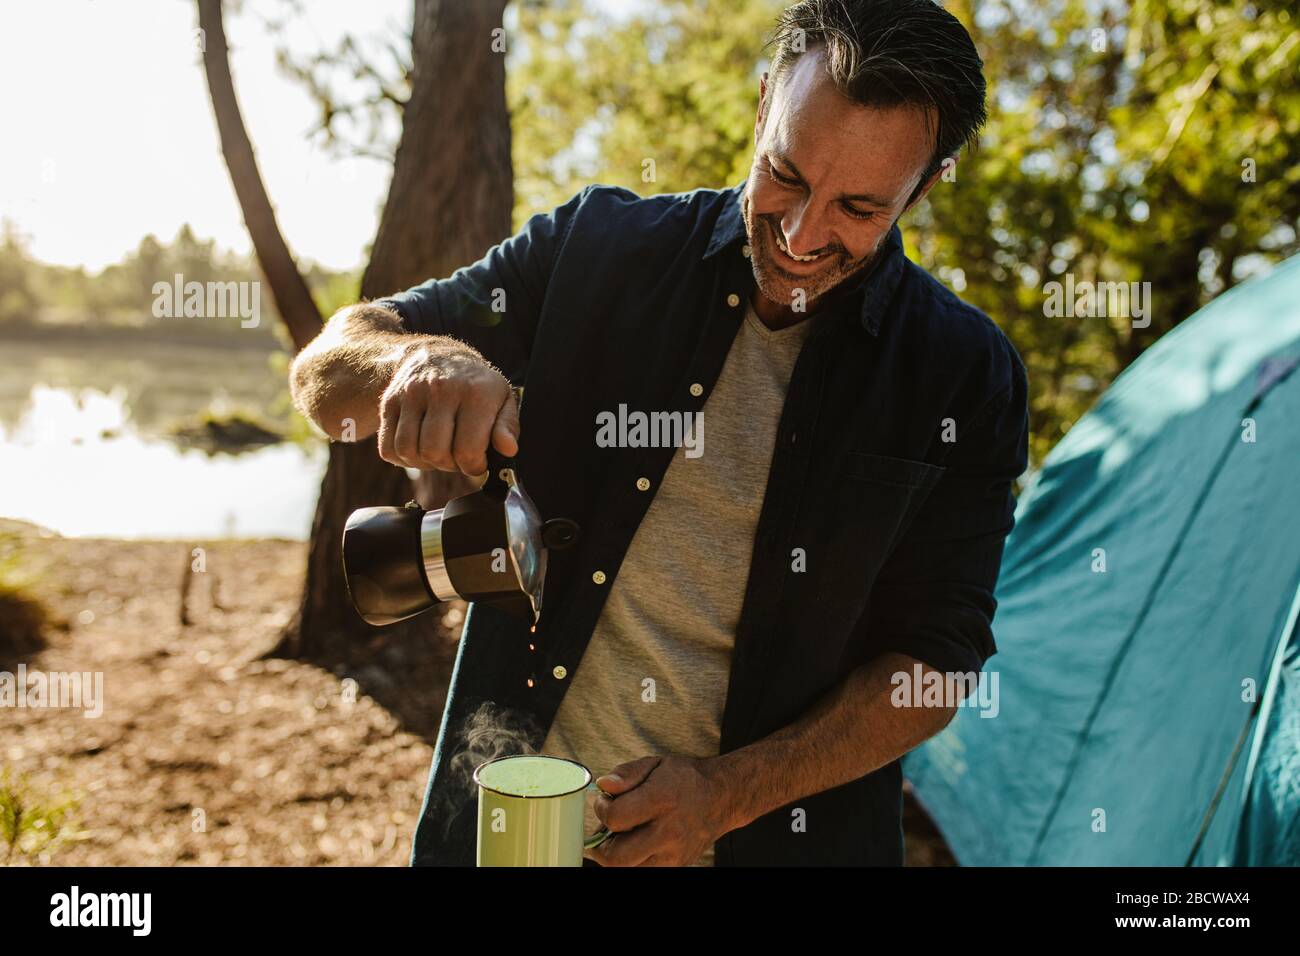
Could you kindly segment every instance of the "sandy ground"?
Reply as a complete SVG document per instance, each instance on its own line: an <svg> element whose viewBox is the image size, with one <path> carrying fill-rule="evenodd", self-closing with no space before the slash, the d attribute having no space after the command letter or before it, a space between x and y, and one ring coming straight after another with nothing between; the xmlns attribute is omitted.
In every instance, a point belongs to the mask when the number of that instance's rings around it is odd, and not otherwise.
<svg viewBox="0 0 1300 956"><path fill-rule="evenodd" d="M47 855L15 856L11 862L60 865L404 865L408 859L463 609L452 605L433 645L417 654L378 642L351 673L263 656L292 612L302 575L305 546L287 541L144 542L74 539L38 535L29 527L0 522L0 531L19 531L21 567L33 580L29 587L63 623L46 631L46 647L33 653L0 655L0 670L102 672L103 715L89 718L79 710L55 708L0 711L0 766L25 773L37 791L75 794L78 836ZM910 865L948 863L947 851L910 801L906 821ZM192 578L188 627L180 621L181 581L193 547L203 547L207 571Z"/></svg>

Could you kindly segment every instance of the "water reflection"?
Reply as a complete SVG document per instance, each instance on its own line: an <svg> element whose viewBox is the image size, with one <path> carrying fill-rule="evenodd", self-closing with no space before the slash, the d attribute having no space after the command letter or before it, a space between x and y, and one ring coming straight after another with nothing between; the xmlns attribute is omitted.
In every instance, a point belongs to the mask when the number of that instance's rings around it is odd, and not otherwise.
<svg viewBox="0 0 1300 956"><path fill-rule="evenodd" d="M0 423L0 516L34 522L65 535L140 538L284 537L306 539L325 460L324 448L285 443L240 455L208 455L196 450L185 450L137 426L128 386L119 383L105 390L33 383L13 420L7 414ZM160 406L176 407L166 401L166 390L146 389ZM14 381L6 371L6 398L14 399Z"/></svg>
<svg viewBox="0 0 1300 956"><path fill-rule="evenodd" d="M260 348L201 348L146 341L96 342L80 349L66 343L32 342L0 338L0 424L12 429L27 412L34 387L45 386L79 392L86 390L115 396L125 408L135 431L145 437L161 436L175 426L192 422L206 411L248 409L282 431L288 424L289 415L285 369L286 357Z"/></svg>

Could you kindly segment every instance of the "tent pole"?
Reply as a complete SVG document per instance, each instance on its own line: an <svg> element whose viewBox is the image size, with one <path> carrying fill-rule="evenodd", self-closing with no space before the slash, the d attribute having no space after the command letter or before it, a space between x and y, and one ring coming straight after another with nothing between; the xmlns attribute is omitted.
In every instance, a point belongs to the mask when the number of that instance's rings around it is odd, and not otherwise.
<svg viewBox="0 0 1300 956"><path fill-rule="evenodd" d="M1277 688L1287 648L1300 620L1300 584L1298 586L1273 655L1264 693L1254 707L1235 749L1187 859L1186 865L1191 867L1207 833L1220 800L1231 778L1245 738L1253 721L1256 729L1245 773L1241 793L1239 818L1244 819L1251 784L1256 770L1263 741L1262 728L1266 727L1277 695ZM1228 865L1224 860L1219 865Z"/></svg>

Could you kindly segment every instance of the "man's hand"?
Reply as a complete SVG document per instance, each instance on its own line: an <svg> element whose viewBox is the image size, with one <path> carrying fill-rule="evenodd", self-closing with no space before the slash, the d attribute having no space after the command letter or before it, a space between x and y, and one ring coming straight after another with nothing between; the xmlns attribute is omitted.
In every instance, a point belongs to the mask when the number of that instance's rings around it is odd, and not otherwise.
<svg viewBox="0 0 1300 956"><path fill-rule="evenodd" d="M380 399L378 441L380 458L403 467L462 473L473 478L487 472L486 452L489 441L505 456L512 457L518 452L519 418L515 397L505 377L475 353L432 354L426 349L415 349L402 361Z"/></svg>
<svg viewBox="0 0 1300 956"><path fill-rule="evenodd" d="M619 765L595 782L605 792L594 800L596 816L613 832L609 839L585 855L603 866L685 866L695 863L728 828L725 821L726 796L717 777L711 773L709 760L675 757L646 757Z"/></svg>
<svg viewBox="0 0 1300 956"><path fill-rule="evenodd" d="M487 473L486 453L489 441L505 456L517 455L519 431L518 410L514 394L505 378L468 344L449 336L408 333L396 312L369 302L341 308L294 360L290 369L290 389L296 407L334 441L356 442L379 433L378 449L383 459L398 466L458 472L474 477Z"/></svg>

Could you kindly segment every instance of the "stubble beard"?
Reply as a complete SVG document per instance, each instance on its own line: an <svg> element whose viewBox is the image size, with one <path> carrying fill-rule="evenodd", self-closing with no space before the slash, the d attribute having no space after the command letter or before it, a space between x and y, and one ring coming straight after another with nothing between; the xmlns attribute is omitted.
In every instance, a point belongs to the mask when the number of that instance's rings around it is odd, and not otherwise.
<svg viewBox="0 0 1300 956"><path fill-rule="evenodd" d="M803 276L787 273L779 267L780 250L776 246L774 231L776 225L768 219L752 217L748 194L741 193L741 211L751 251L751 264L758 290L765 298L787 309L794 305L796 290L802 289L805 306L811 312L814 303L830 292L843 281L865 269L875 257L875 249L861 260L853 261L840 251L827 256L833 260L816 273Z"/></svg>

